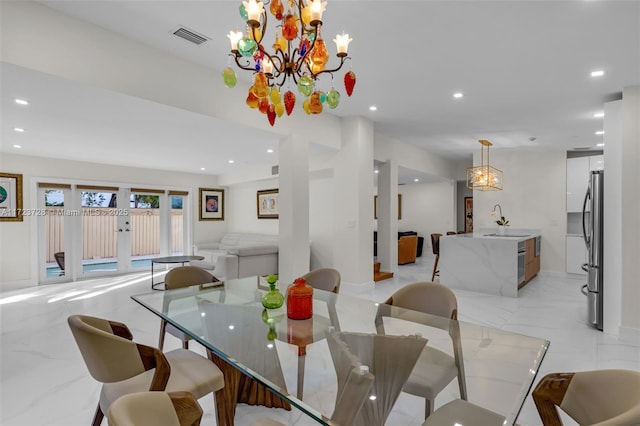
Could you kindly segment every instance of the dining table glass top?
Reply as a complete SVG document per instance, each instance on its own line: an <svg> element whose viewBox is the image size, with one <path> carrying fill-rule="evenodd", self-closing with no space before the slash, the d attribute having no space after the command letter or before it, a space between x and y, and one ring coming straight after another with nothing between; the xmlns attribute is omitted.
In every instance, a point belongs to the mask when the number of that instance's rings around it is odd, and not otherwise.
<svg viewBox="0 0 640 426"><path fill-rule="evenodd" d="M402 361L394 359L404 353L401 336L406 340L419 339L425 347L437 349L455 358L459 374L465 383L468 400L505 417L504 425L513 425L530 390L549 345L549 341L480 325L447 319L383 304L346 294L337 294L315 289L313 296L313 317L307 320L292 320L287 318L286 305L277 309L263 309L261 297L269 288L264 277L248 277L160 292L155 291L131 297L137 302L185 333L244 374L256 380L319 423L327 425L333 414L338 393L339 370L329 336L338 335L390 336L392 349L383 353L365 354L366 347L354 351L356 358L374 372L377 384L371 388L373 402L376 393L387 394L386 386L400 386L392 371L385 376L386 372ZM461 396L455 378L438 396L438 406ZM285 295L286 288L279 286Z"/></svg>

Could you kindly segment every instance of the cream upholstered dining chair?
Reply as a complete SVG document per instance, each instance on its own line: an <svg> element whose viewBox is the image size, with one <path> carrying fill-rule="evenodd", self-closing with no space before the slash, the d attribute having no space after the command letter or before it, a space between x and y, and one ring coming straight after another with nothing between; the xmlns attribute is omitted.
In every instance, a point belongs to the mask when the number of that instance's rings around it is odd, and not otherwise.
<svg viewBox="0 0 640 426"><path fill-rule="evenodd" d="M371 393L376 398L366 401L351 422L346 424L357 426L383 426L402 390L403 385L411 373L417 360L426 344L427 340L418 336L399 336L346 332L334 332L335 337L328 340L329 348L336 365L336 353L342 350L334 342L344 342L349 352L355 356L362 365L366 365L375 378L372 386Z"/></svg>
<svg viewBox="0 0 640 426"><path fill-rule="evenodd" d="M191 351L179 349L164 354L159 349L136 343L132 341L133 336L125 324L95 317L80 315L73 315L68 318L68 323L90 374L94 379L103 384L93 422L93 426L98 426L113 402L123 395L143 391L188 391L198 399L210 393L220 391L224 386L224 378L222 372L209 360Z"/></svg>
<svg viewBox="0 0 640 426"><path fill-rule="evenodd" d="M425 419L433 412L433 403L437 394L440 393L457 375L460 395L463 400L467 399L466 383L457 321L450 321L445 324L452 339L453 351L454 356L427 345L422 352L413 371L404 386L403 391L418 396L425 397ZM395 292L385 303L386 304L441 317L456 320L457 316L457 300L454 293L447 287L439 283L427 282L417 282L405 286ZM384 332L382 324L378 330Z"/></svg>
<svg viewBox="0 0 640 426"><path fill-rule="evenodd" d="M339 293L341 278L340 273L336 269L328 268L320 268L311 271L304 275L303 277L309 285L315 288L335 293Z"/></svg>
<svg viewBox="0 0 640 426"><path fill-rule="evenodd" d="M358 358L351 353L347 345L338 338L338 333L330 333L327 338L337 376L337 389L335 405L330 424L349 426L353 424L361 409L368 399L375 377L369 372L368 367L361 364ZM252 426L287 426L275 420L264 418L253 423Z"/></svg>
<svg viewBox="0 0 640 426"><path fill-rule="evenodd" d="M614 426L633 426L640 425L640 372L631 370L611 369L564 373L551 373L543 377L531 393L544 426L561 426L562 422L557 411L558 407L581 425Z"/></svg>
<svg viewBox="0 0 640 426"><path fill-rule="evenodd" d="M203 412L195 397L190 392L140 392L124 395L112 403L107 413L107 417L109 426L199 426Z"/></svg>
<svg viewBox="0 0 640 426"><path fill-rule="evenodd" d="M165 286L167 290L220 281L216 277L206 270L196 266L179 266L169 270L165 276ZM181 340L183 349L188 349L188 343L191 337L161 318L159 340L158 347L162 350L164 345L165 333L167 332Z"/></svg>

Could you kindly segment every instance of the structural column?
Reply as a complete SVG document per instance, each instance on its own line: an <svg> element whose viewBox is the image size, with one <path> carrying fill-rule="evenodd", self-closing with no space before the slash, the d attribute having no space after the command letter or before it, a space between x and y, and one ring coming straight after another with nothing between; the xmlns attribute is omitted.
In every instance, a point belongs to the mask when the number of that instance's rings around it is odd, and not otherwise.
<svg viewBox="0 0 640 426"><path fill-rule="evenodd" d="M309 212L309 144L302 136L294 134L280 141L279 148L279 248L279 278L282 283L292 283L294 279L308 272L310 263Z"/></svg>
<svg viewBox="0 0 640 426"><path fill-rule="evenodd" d="M398 167L396 161L390 160L378 166L379 174L378 172L377 223L377 252L378 260L381 264L381 270L392 272L398 271L398 244L397 240L398 224L398 205L397 201L398 193Z"/></svg>
<svg viewBox="0 0 640 426"><path fill-rule="evenodd" d="M340 271L343 281L355 284L373 284L373 147L374 143L372 122L361 117L346 117L342 123L342 147L336 157L334 179L335 196L334 201L334 267Z"/></svg>

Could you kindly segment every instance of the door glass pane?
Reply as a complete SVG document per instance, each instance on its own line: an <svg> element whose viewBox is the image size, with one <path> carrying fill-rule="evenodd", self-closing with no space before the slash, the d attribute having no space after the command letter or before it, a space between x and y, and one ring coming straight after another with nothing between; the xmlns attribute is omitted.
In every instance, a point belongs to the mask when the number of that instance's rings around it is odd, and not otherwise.
<svg viewBox="0 0 640 426"><path fill-rule="evenodd" d="M157 257L160 253L160 199L159 195L136 193L132 193L130 200L131 230L131 268L143 268L150 267L151 263L150 258Z"/></svg>
<svg viewBox="0 0 640 426"><path fill-rule="evenodd" d="M184 197L177 195L170 195L171 207L171 251L172 255L184 255L183 245L184 233L183 206Z"/></svg>
<svg viewBox="0 0 640 426"><path fill-rule="evenodd" d="M64 191L57 189L45 189L44 193L46 214L44 218L45 246L46 278L65 276L65 264L64 215Z"/></svg>
<svg viewBox="0 0 640 426"><path fill-rule="evenodd" d="M83 250L82 266L83 274L88 274L107 271L114 271L118 270L117 247L117 201L115 192L105 192L81 191Z"/></svg>

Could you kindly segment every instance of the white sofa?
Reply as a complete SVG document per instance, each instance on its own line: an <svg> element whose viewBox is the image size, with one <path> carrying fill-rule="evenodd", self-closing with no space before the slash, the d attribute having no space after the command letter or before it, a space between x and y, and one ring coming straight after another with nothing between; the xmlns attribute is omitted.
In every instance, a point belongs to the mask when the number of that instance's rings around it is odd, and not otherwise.
<svg viewBox="0 0 640 426"><path fill-rule="evenodd" d="M199 243L194 246L194 255L200 255L206 259L199 261L193 261L189 264L212 270L214 275L221 280L246 277L256 275L278 274L278 236L261 234L245 233L226 233L220 241Z"/></svg>

